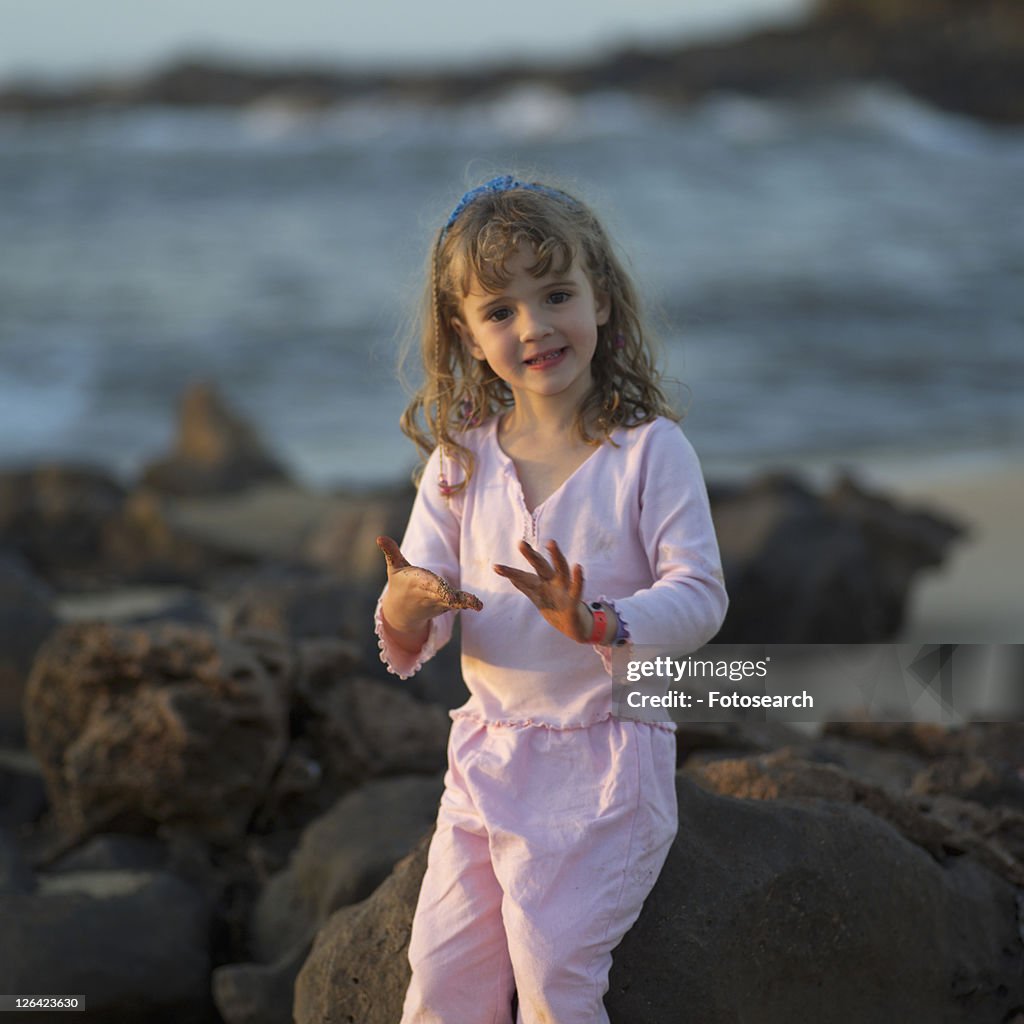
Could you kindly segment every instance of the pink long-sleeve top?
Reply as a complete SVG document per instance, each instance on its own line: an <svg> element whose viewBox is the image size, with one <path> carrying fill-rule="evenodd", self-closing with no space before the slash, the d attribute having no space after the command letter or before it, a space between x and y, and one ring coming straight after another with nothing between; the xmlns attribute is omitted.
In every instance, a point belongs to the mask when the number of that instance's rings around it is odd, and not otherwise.
<svg viewBox="0 0 1024 1024"><path fill-rule="evenodd" d="M557 541L570 564L581 563L585 575L584 600L609 600L629 631L629 645L666 644L695 651L719 630L728 604L705 485L695 452L677 424L664 418L612 432L617 448L606 441L532 512L528 511L514 463L498 444L496 415L466 432L459 439L476 454L475 470L469 483L461 493L446 499L439 489L440 450L433 451L424 472L401 548L409 563L431 569L454 587L475 593L483 603L482 611L462 611L462 671L471 698L451 716L472 716L491 723L543 725L556 728L585 727L610 716L612 707L610 648L575 643L550 626L527 597L492 570L496 562L531 570L517 548L523 538L539 550L550 538ZM451 638L455 611L432 619L428 637L418 654L410 654L390 642L381 614L384 587L374 618L382 662L403 679L413 674ZM450 476L455 468L449 457L444 464Z"/></svg>

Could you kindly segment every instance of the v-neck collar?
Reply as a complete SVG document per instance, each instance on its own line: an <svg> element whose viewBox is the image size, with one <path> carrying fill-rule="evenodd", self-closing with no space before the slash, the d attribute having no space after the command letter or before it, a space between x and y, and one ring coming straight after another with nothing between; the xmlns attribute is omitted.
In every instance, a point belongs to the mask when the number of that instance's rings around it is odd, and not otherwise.
<svg viewBox="0 0 1024 1024"><path fill-rule="evenodd" d="M536 517L542 509L560 495L576 477L582 473L609 444L607 438L563 480L555 490L536 505L532 511L527 506L524 491L514 461L502 447L498 439L498 428L503 414L496 414L491 418L490 429L490 439L495 450L498 461L506 475L510 477L517 492L517 496L525 514L535 521ZM616 428L611 435L614 439L620 428Z"/></svg>

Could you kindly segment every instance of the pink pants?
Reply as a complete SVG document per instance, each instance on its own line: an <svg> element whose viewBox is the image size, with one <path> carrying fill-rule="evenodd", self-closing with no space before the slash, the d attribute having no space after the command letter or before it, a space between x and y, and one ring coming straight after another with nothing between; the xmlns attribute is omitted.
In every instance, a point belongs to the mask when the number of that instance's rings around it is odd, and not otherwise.
<svg viewBox="0 0 1024 1024"><path fill-rule="evenodd" d="M512 991L519 993L519 1024L598 1024L609 1021L603 1005L613 951L636 918L661 869L677 827L674 732L655 726L611 718L585 728L559 730L540 726L495 726L456 716L449 739L449 768L412 929L409 957L414 973L405 999L402 1024L512 1024Z"/></svg>

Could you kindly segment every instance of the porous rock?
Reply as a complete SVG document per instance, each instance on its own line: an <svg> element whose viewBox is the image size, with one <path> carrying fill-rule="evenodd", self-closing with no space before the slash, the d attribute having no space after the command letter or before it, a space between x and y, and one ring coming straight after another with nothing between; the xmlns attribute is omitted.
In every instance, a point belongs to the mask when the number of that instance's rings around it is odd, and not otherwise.
<svg viewBox="0 0 1024 1024"><path fill-rule="evenodd" d="M41 766L57 821L67 834L82 836L101 831L150 832L162 825L191 832L217 842L230 842L242 835L282 755L287 739L287 704L283 694L250 650L209 631L173 625L143 629L123 629L99 623L65 626L52 636L38 656L26 690L25 717L29 746Z"/></svg>

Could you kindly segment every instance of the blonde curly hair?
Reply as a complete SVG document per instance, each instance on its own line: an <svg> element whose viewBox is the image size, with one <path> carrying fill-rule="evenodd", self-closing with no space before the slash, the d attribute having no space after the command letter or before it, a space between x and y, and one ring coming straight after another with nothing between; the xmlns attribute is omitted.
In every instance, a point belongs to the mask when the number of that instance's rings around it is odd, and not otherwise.
<svg viewBox="0 0 1024 1024"><path fill-rule="evenodd" d="M575 416L575 427L583 442L598 446L619 426L634 427L662 415L677 422L680 418L663 393L649 330L642 317L636 290L598 219L586 205L564 192L536 183L515 182L514 187L468 193L432 243L420 316L419 344L411 337L399 364L403 373L418 346L424 378L402 416L401 429L417 446L422 457L415 478L436 446L460 466L462 479L452 486L442 477L442 489L455 494L467 484L473 472L473 453L457 440L457 434L514 405L513 393L486 362L473 357L458 337L451 320L462 315L462 301L477 282L487 291L500 292L511 280L507 264L524 242L537 254L529 273L539 278L551 273L566 274L578 259L595 293L610 298L610 318L600 328L591 367L592 384Z"/></svg>

